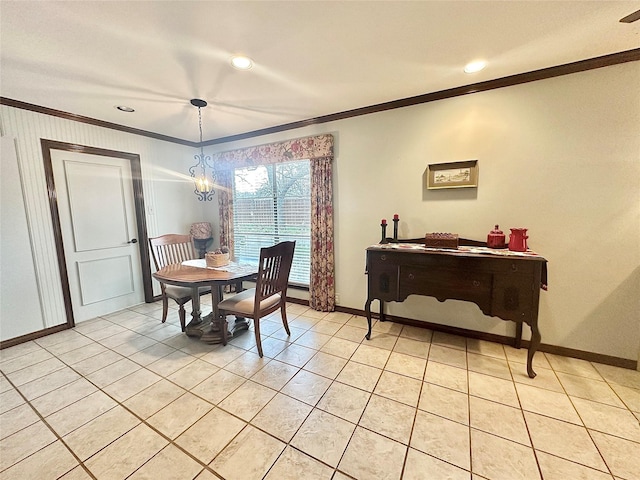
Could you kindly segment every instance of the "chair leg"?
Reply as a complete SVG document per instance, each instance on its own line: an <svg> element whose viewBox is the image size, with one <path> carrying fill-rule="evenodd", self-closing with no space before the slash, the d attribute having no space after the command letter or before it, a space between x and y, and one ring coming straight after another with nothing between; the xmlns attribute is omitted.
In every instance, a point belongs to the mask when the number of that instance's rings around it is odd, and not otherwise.
<svg viewBox="0 0 640 480"><path fill-rule="evenodd" d="M181 328L182 332L185 332L186 328L186 312L183 305L181 303L179 306L179 316Z"/></svg>
<svg viewBox="0 0 640 480"><path fill-rule="evenodd" d="M255 318L254 321L254 326L256 342L258 353L260 357L263 357L263 352L261 342L259 324L259 318Z"/></svg>
<svg viewBox="0 0 640 480"><path fill-rule="evenodd" d="M221 329L222 342L223 346L226 346L227 342L227 328L226 313L221 311L218 321L219 328Z"/></svg>
<svg viewBox="0 0 640 480"><path fill-rule="evenodd" d="M286 315L286 303L281 306L281 316L283 324L285 330L289 336L291 335Z"/></svg>
<svg viewBox="0 0 640 480"><path fill-rule="evenodd" d="M163 304L162 323L165 323L168 313L168 297L165 295L163 295L162 298Z"/></svg>

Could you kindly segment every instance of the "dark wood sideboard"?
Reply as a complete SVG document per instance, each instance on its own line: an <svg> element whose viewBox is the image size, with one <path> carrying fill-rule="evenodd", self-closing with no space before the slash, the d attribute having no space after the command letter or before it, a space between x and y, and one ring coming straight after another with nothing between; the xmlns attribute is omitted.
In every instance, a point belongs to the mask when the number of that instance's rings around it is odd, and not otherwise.
<svg viewBox="0 0 640 480"><path fill-rule="evenodd" d="M380 320L385 321L384 302L402 302L410 295L434 296L441 302L449 298L476 303L484 314L516 322L517 326L515 346L520 349L523 322L531 327L531 340L529 344L527 359L527 374L533 379L536 374L532 368L533 357L540 344L541 336L538 327L539 290L546 287L546 259L537 255L515 255L503 250L492 253L489 249L461 247L457 250L427 249L424 245L402 244L379 244L366 249L366 272L368 276L368 294L365 307L368 323L367 340L371 335L371 304L374 299L380 300Z"/></svg>

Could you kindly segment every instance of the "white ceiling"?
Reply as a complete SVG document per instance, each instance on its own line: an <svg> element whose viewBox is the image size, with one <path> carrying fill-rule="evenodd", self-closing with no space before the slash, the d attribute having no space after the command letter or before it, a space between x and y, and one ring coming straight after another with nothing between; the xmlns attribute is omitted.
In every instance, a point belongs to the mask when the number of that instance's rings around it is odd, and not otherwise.
<svg viewBox="0 0 640 480"><path fill-rule="evenodd" d="M198 141L197 109L189 104L190 98L202 98L210 103L203 111L204 140L215 139L455 87L632 49L640 47L640 21L626 25L618 20L640 8L640 1L173 1L0 1L0 96L58 110L192 141ZM250 71L235 71L229 64L230 56L240 53L250 56L256 64ZM462 72L464 64L480 57L490 62L484 71L470 76ZM113 108L118 105L133 106L135 113L124 113Z"/></svg>

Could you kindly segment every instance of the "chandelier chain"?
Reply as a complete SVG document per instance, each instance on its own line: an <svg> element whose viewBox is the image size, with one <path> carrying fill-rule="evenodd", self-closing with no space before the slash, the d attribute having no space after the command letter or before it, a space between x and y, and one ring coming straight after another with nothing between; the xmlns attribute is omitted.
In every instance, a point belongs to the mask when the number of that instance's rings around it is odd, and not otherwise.
<svg viewBox="0 0 640 480"><path fill-rule="evenodd" d="M204 155L203 150L203 144L202 146L203 139L202 126L202 122L201 107L198 107L199 123L200 144L201 155Z"/></svg>

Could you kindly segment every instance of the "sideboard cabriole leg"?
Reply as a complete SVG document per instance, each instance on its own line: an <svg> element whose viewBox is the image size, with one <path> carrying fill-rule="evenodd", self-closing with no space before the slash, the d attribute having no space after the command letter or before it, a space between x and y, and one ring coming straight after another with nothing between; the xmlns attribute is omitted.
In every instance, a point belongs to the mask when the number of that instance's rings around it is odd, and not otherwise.
<svg viewBox="0 0 640 480"><path fill-rule="evenodd" d="M537 321L532 322L531 329L532 330L530 343L527 356L527 372L529 377L534 378L537 374L533 371L532 364L533 356L539 347L541 340L541 335L537 325Z"/></svg>
<svg viewBox="0 0 640 480"><path fill-rule="evenodd" d="M368 298L365 304L365 310L367 318L368 326L368 331L365 337L369 341L371 337L372 324L371 313L371 305L372 299Z"/></svg>
<svg viewBox="0 0 640 480"><path fill-rule="evenodd" d="M383 300L379 300L380 306L380 312L379 317L381 322L385 322L386 320L385 314L384 311L384 302Z"/></svg>

